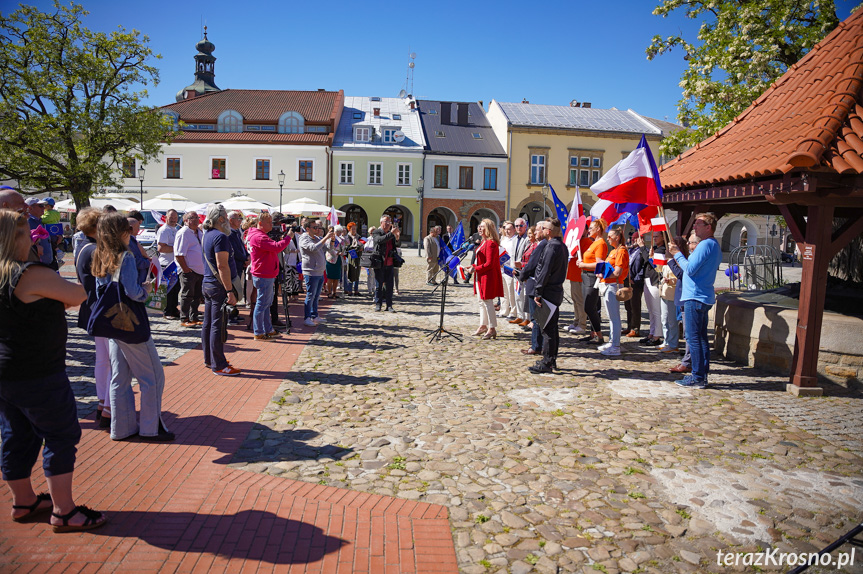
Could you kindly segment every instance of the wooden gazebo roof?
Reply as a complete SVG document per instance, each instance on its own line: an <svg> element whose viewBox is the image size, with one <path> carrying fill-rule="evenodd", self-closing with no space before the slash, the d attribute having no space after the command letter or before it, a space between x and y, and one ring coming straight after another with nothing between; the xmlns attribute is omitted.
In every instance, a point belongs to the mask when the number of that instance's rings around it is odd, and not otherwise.
<svg viewBox="0 0 863 574"><path fill-rule="evenodd" d="M793 66L747 109L720 131L661 167L660 175L665 192L664 204L675 209L676 204L723 205L725 212L776 213L764 202L806 205L825 202L850 207L863 207L860 176L863 172L863 18L863 10L858 10L842 23L802 59Z"/></svg>

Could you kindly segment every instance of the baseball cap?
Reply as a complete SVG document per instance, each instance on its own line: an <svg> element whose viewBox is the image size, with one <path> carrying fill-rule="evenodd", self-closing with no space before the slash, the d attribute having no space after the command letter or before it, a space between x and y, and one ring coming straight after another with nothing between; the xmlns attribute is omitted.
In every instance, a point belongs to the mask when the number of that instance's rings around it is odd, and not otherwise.
<svg viewBox="0 0 863 574"><path fill-rule="evenodd" d="M32 197L28 197L25 201L26 205L31 206L35 205L35 204L39 203L39 202L38 198Z"/></svg>
<svg viewBox="0 0 863 574"><path fill-rule="evenodd" d="M49 197L42 199L39 203L47 204L53 207L55 205L55 201L52 197Z"/></svg>

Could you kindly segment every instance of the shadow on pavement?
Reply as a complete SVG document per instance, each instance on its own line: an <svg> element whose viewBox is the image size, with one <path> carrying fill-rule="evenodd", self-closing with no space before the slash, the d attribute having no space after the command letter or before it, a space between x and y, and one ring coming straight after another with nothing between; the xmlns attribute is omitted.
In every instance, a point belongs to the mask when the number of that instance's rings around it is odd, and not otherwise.
<svg viewBox="0 0 863 574"><path fill-rule="evenodd" d="M323 384L354 385L365 385L375 383L383 383L391 381L393 377L389 377L369 375L362 375L358 376L347 374L337 374L314 371L301 371L303 372L290 371L284 378L284 380L299 383L297 384L305 385L312 381L317 381Z"/></svg>
<svg viewBox="0 0 863 574"><path fill-rule="evenodd" d="M216 515L187 512L110 512L108 524L90 532L97 536L137 538L152 546L176 552L208 554L227 558L253 560L271 564L303 564L317 562L330 553L337 551L348 542L337 537L325 535L322 529L311 524L281 517L270 512L255 510L245 510L232 514Z"/></svg>

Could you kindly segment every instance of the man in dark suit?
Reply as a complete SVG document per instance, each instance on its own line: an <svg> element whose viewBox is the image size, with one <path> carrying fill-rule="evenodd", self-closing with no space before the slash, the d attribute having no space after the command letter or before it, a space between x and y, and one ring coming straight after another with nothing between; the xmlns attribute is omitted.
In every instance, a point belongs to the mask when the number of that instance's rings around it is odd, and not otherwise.
<svg viewBox="0 0 863 574"><path fill-rule="evenodd" d="M380 225L372 234L375 252L381 257L382 263L380 268L374 269L375 287L374 302L376 311L381 311L382 305L386 305L385 311L394 312L392 299L394 283L394 253L397 257L396 249L400 246L400 229L394 226L389 215L383 215L380 220Z"/></svg>
<svg viewBox="0 0 863 574"><path fill-rule="evenodd" d="M558 328L560 307L564 294L563 287L566 277L568 255L567 250L561 239L561 223L557 218L541 223L548 241L540 256L535 276L536 284L534 292L534 300L538 306L543 305L543 299L555 305L556 309L543 329L543 358L533 366L529 367L529 371L536 374L543 373L551 373L553 369L557 368L556 361L559 344L559 332Z"/></svg>
<svg viewBox="0 0 863 574"><path fill-rule="evenodd" d="M528 301L528 306L529 318L533 323L531 337L531 346L527 349L522 349L521 352L527 355L539 355L542 351L542 331L537 321L534 321L534 313L536 308L536 304L534 300L536 280L534 276L543 251L548 242L545 236L544 221L537 224L535 231L535 236L538 242L536 246L531 254L527 264L522 268L515 271L517 279L521 282L522 288Z"/></svg>

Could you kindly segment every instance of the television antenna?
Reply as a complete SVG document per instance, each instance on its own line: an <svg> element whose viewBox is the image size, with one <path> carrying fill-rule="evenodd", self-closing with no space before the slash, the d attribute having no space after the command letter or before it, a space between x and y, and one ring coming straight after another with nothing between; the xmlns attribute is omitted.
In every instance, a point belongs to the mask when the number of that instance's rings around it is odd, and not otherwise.
<svg viewBox="0 0 863 574"><path fill-rule="evenodd" d="M409 62L408 62L406 78L404 89L400 94L406 92L406 95L410 95L413 94L413 83L416 53L411 51L409 54Z"/></svg>

